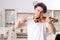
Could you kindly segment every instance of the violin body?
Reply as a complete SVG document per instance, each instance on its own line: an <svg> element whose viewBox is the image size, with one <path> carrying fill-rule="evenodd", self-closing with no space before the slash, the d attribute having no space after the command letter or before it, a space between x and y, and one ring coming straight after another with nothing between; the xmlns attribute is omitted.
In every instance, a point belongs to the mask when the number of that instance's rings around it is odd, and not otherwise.
<svg viewBox="0 0 60 40"><path fill-rule="evenodd" d="M46 22L46 17L35 17L34 15L33 19L35 23L38 22ZM58 22L58 19L56 18L48 17L50 18L52 22Z"/></svg>

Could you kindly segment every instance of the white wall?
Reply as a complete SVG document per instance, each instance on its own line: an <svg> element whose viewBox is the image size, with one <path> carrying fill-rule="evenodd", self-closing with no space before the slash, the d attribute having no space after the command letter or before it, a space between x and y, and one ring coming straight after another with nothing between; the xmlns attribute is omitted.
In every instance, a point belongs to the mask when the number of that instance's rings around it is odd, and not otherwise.
<svg viewBox="0 0 60 40"><path fill-rule="evenodd" d="M56 10L60 10L60 0L36 0L39 2L44 2L47 6L48 9Z"/></svg>
<svg viewBox="0 0 60 40"><path fill-rule="evenodd" d="M19 9L23 11L29 11L33 10L33 5L32 4L33 0L0 0L0 8L8 9L12 8L10 9Z"/></svg>
<svg viewBox="0 0 60 40"><path fill-rule="evenodd" d="M14 8L12 9L16 8L14 9L20 9L26 11L32 11L33 9L33 4L31 3L35 0L0 0L0 8ZM60 0L36 0L40 2L41 2L41 1L45 3L47 5L48 9L52 9L55 10L53 9L60 10Z"/></svg>
<svg viewBox="0 0 60 40"><path fill-rule="evenodd" d="M0 9L0 27L6 26L4 25L5 23L4 24L5 20L4 21L5 17L4 13L5 15L4 10L4 9Z"/></svg>

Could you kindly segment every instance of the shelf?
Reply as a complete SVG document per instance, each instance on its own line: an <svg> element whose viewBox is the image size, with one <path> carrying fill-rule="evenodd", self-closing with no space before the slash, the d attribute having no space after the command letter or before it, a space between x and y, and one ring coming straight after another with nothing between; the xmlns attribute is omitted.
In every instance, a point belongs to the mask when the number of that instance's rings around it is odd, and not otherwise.
<svg viewBox="0 0 60 40"><path fill-rule="evenodd" d="M14 25L16 23L6 23L6 25Z"/></svg>
<svg viewBox="0 0 60 40"><path fill-rule="evenodd" d="M19 38L27 38L27 33L16 33L18 39Z"/></svg>
<svg viewBox="0 0 60 40"><path fill-rule="evenodd" d="M17 14L35 14L32 12L17 12Z"/></svg>

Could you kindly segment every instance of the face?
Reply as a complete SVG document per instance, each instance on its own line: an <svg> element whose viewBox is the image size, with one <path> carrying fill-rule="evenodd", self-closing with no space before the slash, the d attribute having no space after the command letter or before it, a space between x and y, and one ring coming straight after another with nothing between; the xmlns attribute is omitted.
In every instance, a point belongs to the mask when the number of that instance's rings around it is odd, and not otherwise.
<svg viewBox="0 0 60 40"><path fill-rule="evenodd" d="M43 8L39 6L38 7L34 9L35 13L35 16L43 16L44 12L43 13Z"/></svg>

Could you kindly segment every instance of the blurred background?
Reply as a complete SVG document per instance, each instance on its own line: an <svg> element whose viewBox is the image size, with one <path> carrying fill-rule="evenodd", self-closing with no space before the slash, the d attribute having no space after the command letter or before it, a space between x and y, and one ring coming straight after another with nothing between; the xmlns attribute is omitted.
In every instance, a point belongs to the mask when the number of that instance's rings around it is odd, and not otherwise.
<svg viewBox="0 0 60 40"><path fill-rule="evenodd" d="M56 18L58 18L58 22L56 23L54 23L54 25L56 29L56 34L60 34L60 0L0 0L0 40L16 40L14 39L19 40L27 40L27 24L26 26L25 24L23 28L15 29L11 30L11 29L14 25L17 20L18 19L23 16L24 17L30 17L34 15L34 7L33 6L38 2L42 2L46 4L48 10L46 14L43 16L49 17L50 16ZM49 37L48 35L47 40L54 40L56 36L57 35L50 35L49 33Z"/></svg>

